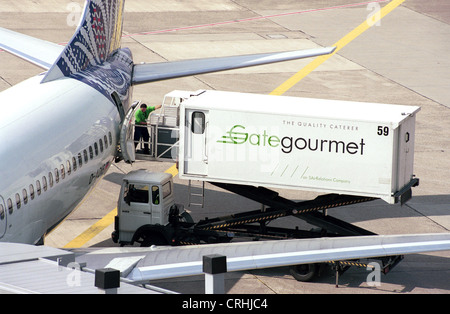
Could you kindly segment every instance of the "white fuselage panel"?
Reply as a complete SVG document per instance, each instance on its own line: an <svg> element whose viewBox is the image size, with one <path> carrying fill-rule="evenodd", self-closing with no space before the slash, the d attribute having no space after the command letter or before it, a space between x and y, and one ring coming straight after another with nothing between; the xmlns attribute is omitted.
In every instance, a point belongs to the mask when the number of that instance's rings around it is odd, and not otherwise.
<svg viewBox="0 0 450 314"><path fill-rule="evenodd" d="M31 243L36 243L49 230L71 212L93 186L96 180L108 169L115 152L120 118L115 104L93 88L77 80L66 78L41 84L42 75L27 80L5 91L0 94L0 186L0 203L3 199L5 216L0 222L0 241Z"/></svg>

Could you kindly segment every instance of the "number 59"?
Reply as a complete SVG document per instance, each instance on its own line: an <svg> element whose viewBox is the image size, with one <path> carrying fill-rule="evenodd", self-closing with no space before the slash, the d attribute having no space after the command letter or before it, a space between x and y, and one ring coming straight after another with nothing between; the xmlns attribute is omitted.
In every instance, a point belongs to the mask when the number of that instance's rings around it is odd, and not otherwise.
<svg viewBox="0 0 450 314"><path fill-rule="evenodd" d="M377 133L377 134L381 136L381 135L388 136L389 134L389 127L385 126L386 127L380 126L378 126Z"/></svg>

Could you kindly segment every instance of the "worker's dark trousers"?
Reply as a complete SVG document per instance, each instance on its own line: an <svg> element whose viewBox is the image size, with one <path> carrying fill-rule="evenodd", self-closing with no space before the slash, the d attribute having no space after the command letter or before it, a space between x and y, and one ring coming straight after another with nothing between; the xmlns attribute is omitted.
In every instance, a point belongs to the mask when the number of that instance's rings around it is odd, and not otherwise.
<svg viewBox="0 0 450 314"><path fill-rule="evenodd" d="M134 138L135 148L142 137L143 138L144 144L144 151L148 153L149 151L149 138L150 138L147 127L145 126L136 126L135 129Z"/></svg>

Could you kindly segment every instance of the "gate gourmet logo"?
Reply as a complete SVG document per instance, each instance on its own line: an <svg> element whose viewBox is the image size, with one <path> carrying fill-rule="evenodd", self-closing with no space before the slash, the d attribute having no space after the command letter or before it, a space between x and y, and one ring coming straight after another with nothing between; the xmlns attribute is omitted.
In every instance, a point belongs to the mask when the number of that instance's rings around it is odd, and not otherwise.
<svg viewBox="0 0 450 314"><path fill-rule="evenodd" d="M264 130L263 134L250 134L246 132L239 132L237 129L245 130L245 127L241 125L235 125L226 133L228 135L222 136L222 140L218 140L217 143L236 144L243 144L248 141L251 145L260 146L264 146L268 145L272 147L276 147L279 146L280 140L278 137L273 135L271 136L268 135L266 130Z"/></svg>
<svg viewBox="0 0 450 314"><path fill-rule="evenodd" d="M366 144L362 137L359 143L355 142L345 142L341 140L312 138L301 137L295 138L291 136L285 136L280 139L280 137L275 135L269 135L266 129L261 133L251 133L245 132L246 127L239 125L234 125L217 143L241 145L246 143L255 146L273 147L271 148L281 147L281 151L287 155L295 150L304 151L302 150L316 151L340 154L357 154L364 155L364 147Z"/></svg>

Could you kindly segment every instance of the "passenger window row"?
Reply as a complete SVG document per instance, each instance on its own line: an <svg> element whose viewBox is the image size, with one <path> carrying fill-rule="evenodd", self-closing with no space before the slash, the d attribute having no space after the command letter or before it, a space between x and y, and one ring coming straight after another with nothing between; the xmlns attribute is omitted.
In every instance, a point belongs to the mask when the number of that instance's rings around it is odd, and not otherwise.
<svg viewBox="0 0 450 314"><path fill-rule="evenodd" d="M25 205L30 201L34 199L50 188L56 183L58 183L63 180L73 172L82 167L84 157L84 164L88 163L89 159L94 159L94 155L97 156L110 146L112 145L112 135L109 131L108 136L104 134L104 137L99 139L98 143L96 142L88 148L79 153L70 160L67 160L65 164L61 164L59 168L55 168L53 172L49 172L47 177L44 175L41 180L36 180L35 185L31 184L26 188L22 189L21 193L16 193L13 202L12 198L8 198L6 204L9 214L13 213L15 207L18 211L22 206L22 204ZM0 220L5 219L5 210L4 205L0 203Z"/></svg>

